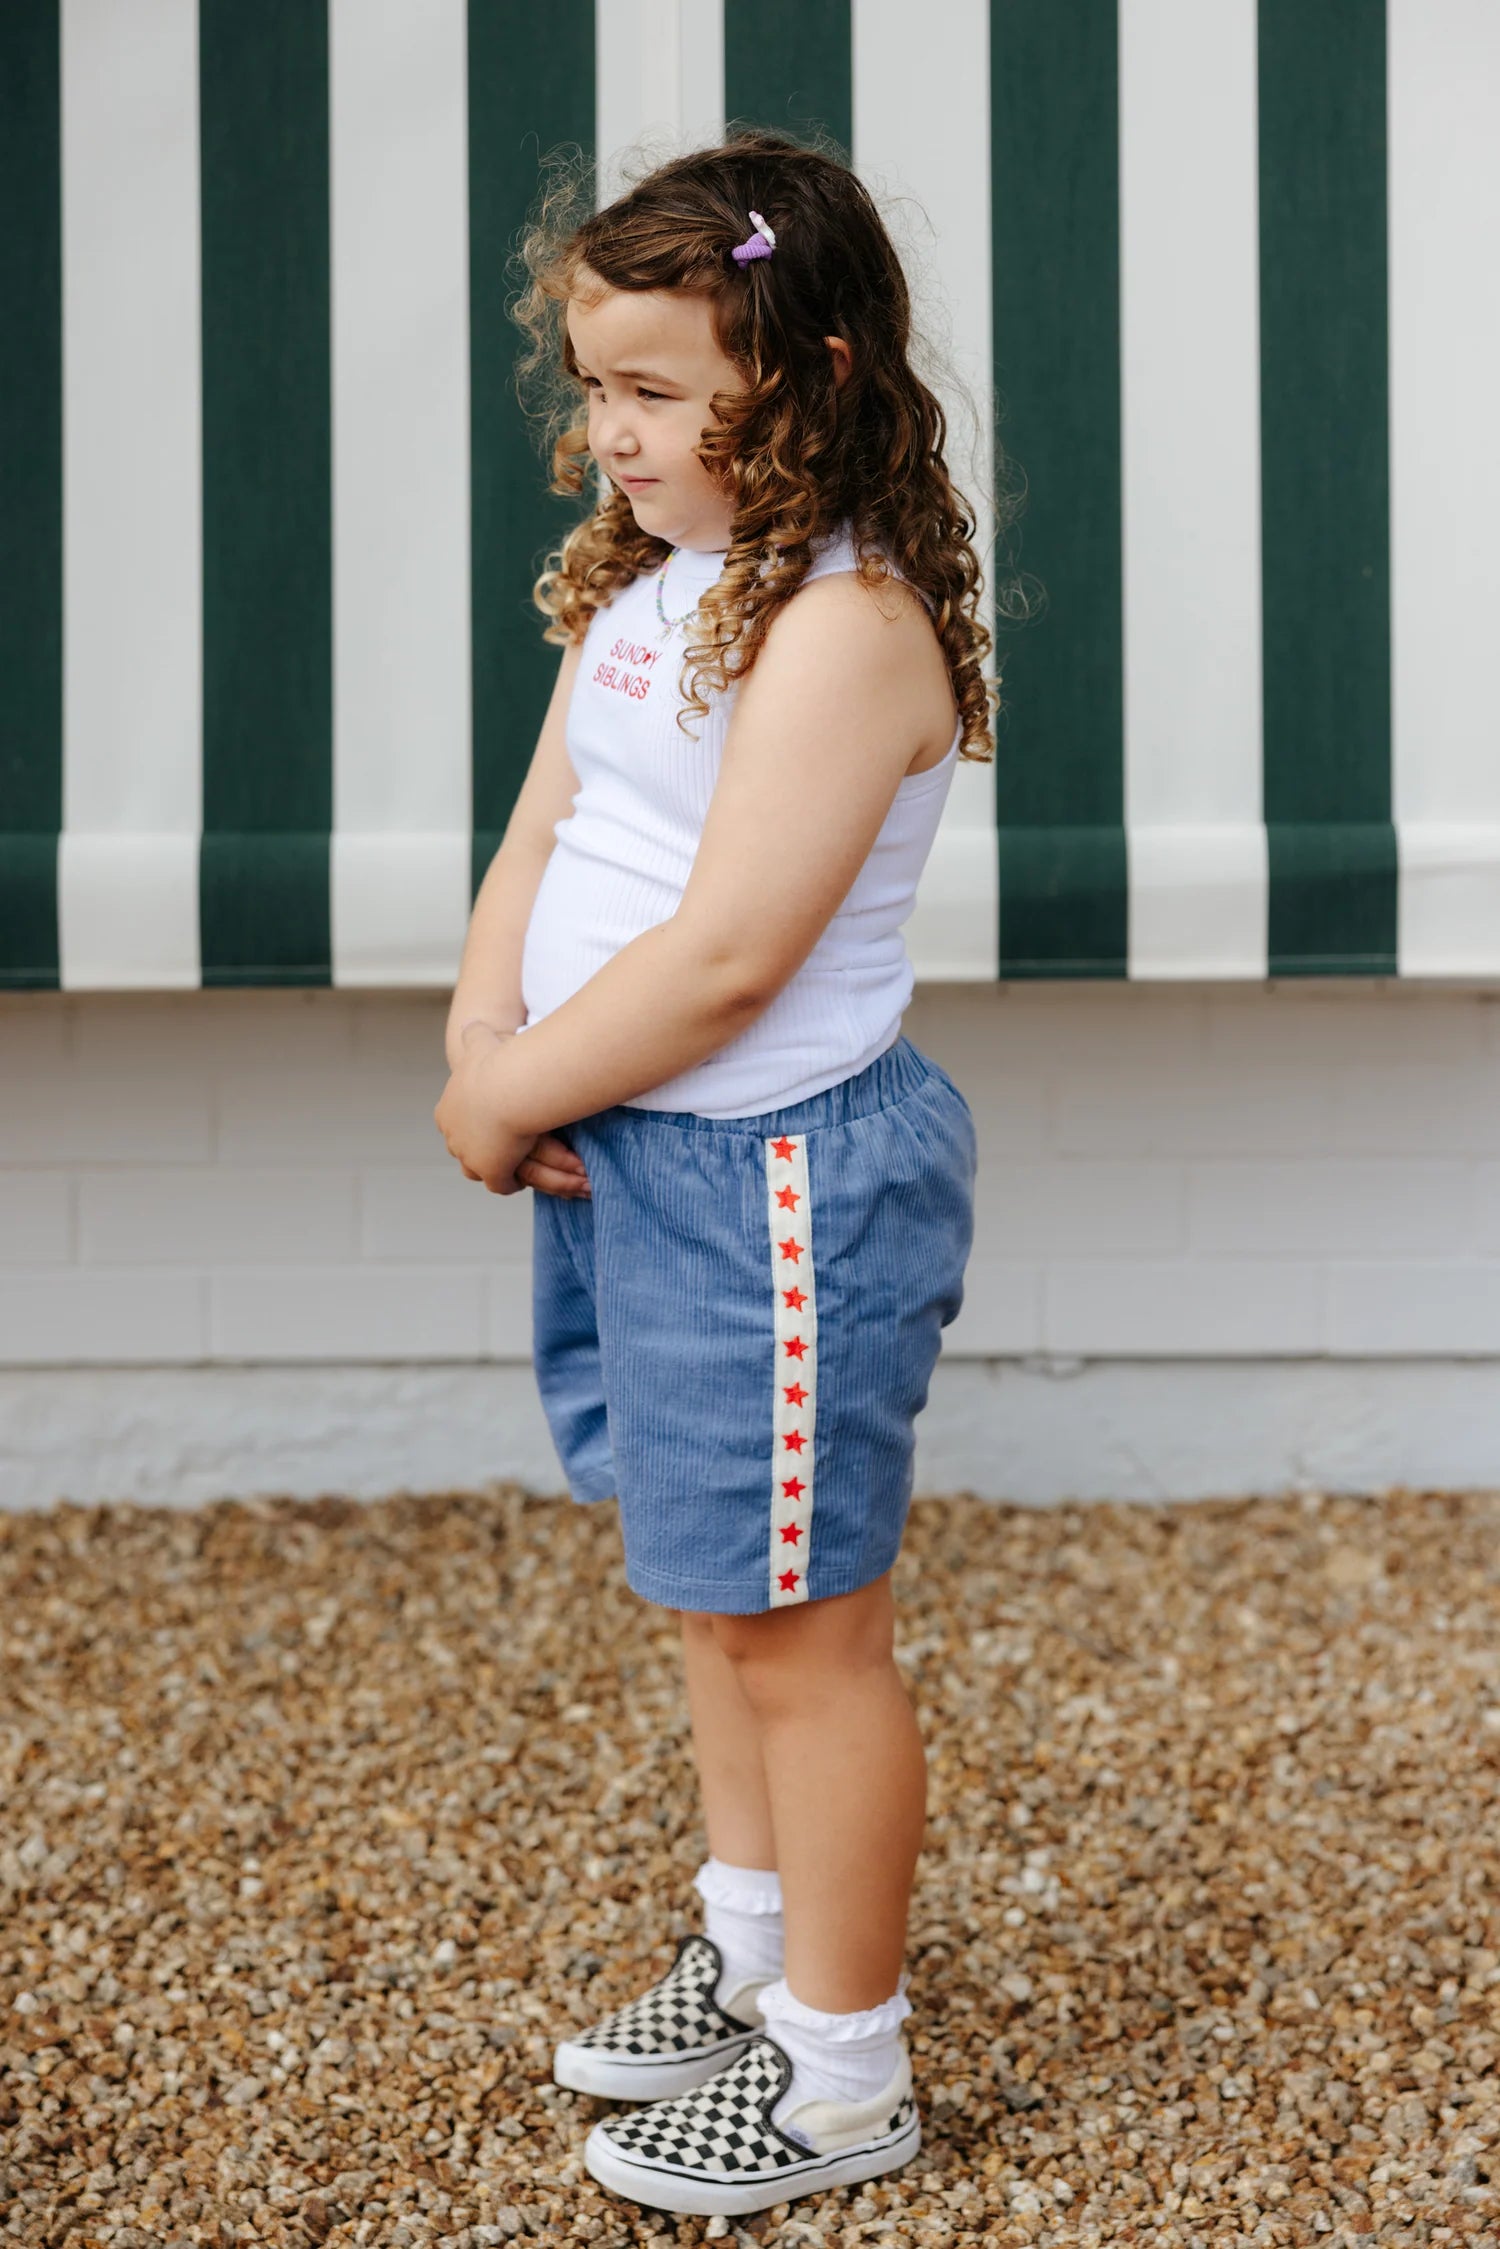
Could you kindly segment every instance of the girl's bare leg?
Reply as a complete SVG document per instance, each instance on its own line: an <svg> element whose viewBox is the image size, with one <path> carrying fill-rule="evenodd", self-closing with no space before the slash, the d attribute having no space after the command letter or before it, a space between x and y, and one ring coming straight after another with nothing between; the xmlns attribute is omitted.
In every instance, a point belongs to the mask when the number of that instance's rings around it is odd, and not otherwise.
<svg viewBox="0 0 1500 2249"><path fill-rule="evenodd" d="M875 2006L895 1993L904 1959L910 1894L926 1820L926 1763L921 1733L893 1655L894 1609L888 1575L850 1594L746 1616L716 1616L706 1620L719 1661L711 1662L696 1626L688 1632L693 1723L714 1854L738 1863L779 1869L784 1907L786 1980L794 1996L815 2009L845 2013Z"/></svg>
<svg viewBox="0 0 1500 2249"><path fill-rule="evenodd" d="M762 1753L759 1721L746 1698L734 1666L718 1644L713 1617L684 1611L681 1618L685 1669L694 1748L711 1855L733 1866L772 1870L778 1865Z"/></svg>

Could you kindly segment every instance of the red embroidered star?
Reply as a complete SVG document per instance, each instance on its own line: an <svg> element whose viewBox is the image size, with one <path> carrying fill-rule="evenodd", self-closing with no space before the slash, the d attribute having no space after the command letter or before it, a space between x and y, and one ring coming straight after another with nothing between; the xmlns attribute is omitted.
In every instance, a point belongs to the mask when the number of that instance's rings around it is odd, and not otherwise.
<svg viewBox="0 0 1500 2249"><path fill-rule="evenodd" d="M794 1478L781 1481L784 1496L794 1499L799 1499L807 1488L799 1478Z"/></svg>
<svg viewBox="0 0 1500 2249"><path fill-rule="evenodd" d="M789 1403L799 1406L806 1400L808 1393L798 1382L788 1386L783 1386L786 1399Z"/></svg>
<svg viewBox="0 0 1500 2249"><path fill-rule="evenodd" d="M785 1592L793 1592L798 1582L799 1573L792 1571L787 1571L780 1574L778 1578L779 1589Z"/></svg>
<svg viewBox="0 0 1500 2249"><path fill-rule="evenodd" d="M802 1526L793 1524L780 1527L780 1535L783 1542L795 1546L803 1535Z"/></svg>
<svg viewBox="0 0 1500 2249"><path fill-rule="evenodd" d="M803 1245L799 1244L794 1238L789 1237L778 1244L782 1253L783 1259L800 1260Z"/></svg>
<svg viewBox="0 0 1500 2249"><path fill-rule="evenodd" d="M785 1434L784 1441L786 1448L800 1453L805 1441L804 1434L798 1431Z"/></svg>
<svg viewBox="0 0 1500 2249"><path fill-rule="evenodd" d="M782 1291L785 1303L791 1308L801 1311L807 1300L805 1292L795 1287Z"/></svg>
<svg viewBox="0 0 1500 2249"><path fill-rule="evenodd" d="M786 1351L789 1355L802 1359L805 1355L805 1341L799 1337L787 1339L785 1346Z"/></svg>
<svg viewBox="0 0 1500 2249"><path fill-rule="evenodd" d="M788 1138L783 1137L772 1142L773 1152L781 1160L791 1160L795 1150L795 1143Z"/></svg>
<svg viewBox="0 0 1500 2249"><path fill-rule="evenodd" d="M797 1202L801 1199L799 1194L788 1185L776 1191L776 1198L781 1207L794 1209Z"/></svg>

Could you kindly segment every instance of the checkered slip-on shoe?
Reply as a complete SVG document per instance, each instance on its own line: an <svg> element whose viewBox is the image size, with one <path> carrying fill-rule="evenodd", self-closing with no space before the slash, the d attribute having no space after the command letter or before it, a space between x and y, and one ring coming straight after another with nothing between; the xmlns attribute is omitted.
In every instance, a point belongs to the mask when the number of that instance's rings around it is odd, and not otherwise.
<svg viewBox="0 0 1500 2249"><path fill-rule="evenodd" d="M682 2215L747 2215L802 2195L870 2179L907 2163L921 2145L920 2120L912 2097L909 2055L902 2044L895 2074L876 2100L855 2105L823 2101L802 2104L776 2125L770 2114L792 2080L792 2063L774 2039L762 2034L696 2091L596 2123L584 2144L584 2166L601 2185L642 2205Z"/></svg>
<svg viewBox="0 0 1500 2249"><path fill-rule="evenodd" d="M692 2091L744 2050L762 2021L754 2001L763 1983L754 1981L726 1994L725 2005L715 1997L723 1966L718 1946L696 1933L681 1940L675 1961L662 1980L576 2038L559 2044L554 2053L554 2080L565 2087L602 2097L651 2102Z"/></svg>

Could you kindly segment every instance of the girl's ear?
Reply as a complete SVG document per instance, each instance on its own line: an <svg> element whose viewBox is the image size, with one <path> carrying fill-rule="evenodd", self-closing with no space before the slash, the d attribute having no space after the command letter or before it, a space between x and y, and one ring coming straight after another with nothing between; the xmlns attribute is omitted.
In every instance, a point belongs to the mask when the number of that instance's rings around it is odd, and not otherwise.
<svg viewBox="0 0 1500 2249"><path fill-rule="evenodd" d="M834 355L836 387L841 387L848 377L852 366L852 357L849 345L844 339L834 336L827 336L823 339Z"/></svg>

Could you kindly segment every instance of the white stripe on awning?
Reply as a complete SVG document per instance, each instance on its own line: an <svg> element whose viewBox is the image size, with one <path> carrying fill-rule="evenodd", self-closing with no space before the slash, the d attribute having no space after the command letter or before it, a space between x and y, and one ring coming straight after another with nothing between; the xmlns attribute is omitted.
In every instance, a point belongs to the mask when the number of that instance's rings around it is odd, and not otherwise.
<svg viewBox="0 0 1500 2249"><path fill-rule="evenodd" d="M199 981L198 836L201 818L201 624L199 170L196 6L193 0L159 0L143 11L104 0L65 0L61 16L64 353L64 686L63 827L59 850L60 982L69 989L196 987Z"/></svg>
<svg viewBox="0 0 1500 2249"><path fill-rule="evenodd" d="M1130 894L1129 967L1133 978L1265 976L1267 860L1261 801L1261 659L1256 52L1255 0L1137 0L1121 11L1119 65L1125 795Z"/></svg>
<svg viewBox="0 0 1500 2249"><path fill-rule="evenodd" d="M1500 603L1500 295L1495 278L1500 229L1500 165L1496 159L1496 120L1500 115L1500 15L1488 0L1389 0L1388 43L1392 548L1393 796L1399 843L1399 965L1402 976L1500 974L1500 733L1493 660Z"/></svg>
<svg viewBox="0 0 1500 2249"><path fill-rule="evenodd" d="M334 757L331 919L334 981L341 986L442 984L454 974L468 918L471 803L469 541L469 378L466 42L464 0L332 0L330 11L330 158L333 434ZM498 273L483 286L505 288Z"/></svg>
<svg viewBox="0 0 1500 2249"><path fill-rule="evenodd" d="M599 0L595 10L597 201L600 208L628 188L617 161L641 135L662 136L662 145L652 153L660 160L690 147L713 145L724 132L724 46L722 4L700 0ZM640 154L632 152L638 173Z"/></svg>
<svg viewBox="0 0 1500 2249"><path fill-rule="evenodd" d="M931 381L948 417L948 468L977 515L976 545L991 593L994 585L992 298L990 283L989 67L988 12L985 0L954 0L924 18L921 38L913 38L909 0L855 0L852 25L853 164L883 212L912 287L914 323L949 358L969 397L954 394L931 369ZM904 935L917 975L924 978L993 979L999 968L994 766L960 759Z"/></svg>

